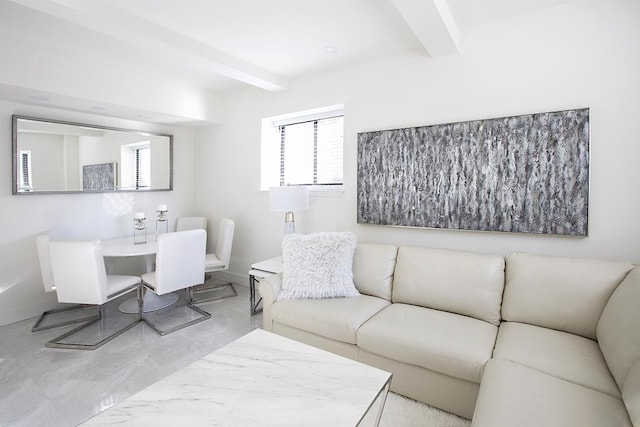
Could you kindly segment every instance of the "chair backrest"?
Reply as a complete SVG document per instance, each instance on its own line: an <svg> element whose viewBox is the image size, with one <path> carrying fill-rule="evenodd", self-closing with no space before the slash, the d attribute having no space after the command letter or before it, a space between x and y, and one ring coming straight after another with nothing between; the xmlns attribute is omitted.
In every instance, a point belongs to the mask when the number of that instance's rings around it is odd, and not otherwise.
<svg viewBox="0 0 640 427"><path fill-rule="evenodd" d="M176 220L176 232L180 231L184 231L197 229L201 229L206 231L207 225L207 217L178 217Z"/></svg>
<svg viewBox="0 0 640 427"><path fill-rule="evenodd" d="M155 284L155 292L160 295L204 283L204 274L206 250L206 230L189 230L179 232L169 233L159 235L157 241Z"/></svg>
<svg viewBox="0 0 640 427"><path fill-rule="evenodd" d="M57 295L58 301L62 303L90 304L101 305L107 301L108 288L106 271L101 246L98 240L91 241L51 241L49 245L51 264Z"/></svg>
<svg viewBox="0 0 640 427"><path fill-rule="evenodd" d="M52 292L56 290L50 259L50 248L49 250L50 237L48 233L44 233L36 236L36 245L42 279L45 292Z"/></svg>
<svg viewBox="0 0 640 427"><path fill-rule="evenodd" d="M218 239L216 245L215 253L220 261L228 268L229 267L235 226L235 222L228 218L222 218L219 226Z"/></svg>

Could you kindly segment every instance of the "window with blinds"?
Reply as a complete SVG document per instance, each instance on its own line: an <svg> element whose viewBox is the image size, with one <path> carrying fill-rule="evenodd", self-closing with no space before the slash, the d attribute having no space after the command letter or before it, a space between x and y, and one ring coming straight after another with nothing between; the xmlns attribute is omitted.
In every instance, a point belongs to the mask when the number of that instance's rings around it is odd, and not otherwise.
<svg viewBox="0 0 640 427"><path fill-rule="evenodd" d="M31 191L33 187L32 188L31 159L31 151L27 150L22 150L19 152L18 179L18 191Z"/></svg>
<svg viewBox="0 0 640 427"><path fill-rule="evenodd" d="M135 189L148 189L150 186L150 146L138 148L135 149Z"/></svg>
<svg viewBox="0 0 640 427"><path fill-rule="evenodd" d="M280 144L280 174L279 185L341 185L343 181L343 116L325 118L281 125L279 126Z"/></svg>
<svg viewBox="0 0 640 427"><path fill-rule="evenodd" d="M343 104L339 104L263 118L261 131L260 190L267 191L273 186L306 185L310 191L326 191L341 194L343 190L343 154L344 108Z"/></svg>

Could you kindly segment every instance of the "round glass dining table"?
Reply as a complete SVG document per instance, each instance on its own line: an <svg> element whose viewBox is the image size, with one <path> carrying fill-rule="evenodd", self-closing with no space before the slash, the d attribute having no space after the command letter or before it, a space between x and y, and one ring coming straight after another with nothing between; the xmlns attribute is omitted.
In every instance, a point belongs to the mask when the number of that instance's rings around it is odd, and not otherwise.
<svg viewBox="0 0 640 427"><path fill-rule="evenodd" d="M146 272L153 272L153 265L157 248L157 243L154 236L145 243L134 244L133 236L129 237L106 240L101 242L104 257L110 258L143 256L145 261ZM169 306L175 303L179 298L176 293L171 293L162 295L158 295L151 291L147 291L144 296L144 312L155 311ZM122 303L119 307L119 311L126 313L138 313L138 305L136 297ZM112 263L107 259L107 265Z"/></svg>

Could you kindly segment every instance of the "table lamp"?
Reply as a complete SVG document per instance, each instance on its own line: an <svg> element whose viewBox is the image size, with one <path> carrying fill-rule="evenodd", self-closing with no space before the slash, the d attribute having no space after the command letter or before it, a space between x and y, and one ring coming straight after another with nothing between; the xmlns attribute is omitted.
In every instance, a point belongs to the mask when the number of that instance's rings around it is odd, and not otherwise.
<svg viewBox="0 0 640 427"><path fill-rule="evenodd" d="M284 234L295 233L294 210L299 210L308 209L309 199L307 186L282 186L278 187L271 187L269 191L270 207L271 211L285 212L284 229Z"/></svg>

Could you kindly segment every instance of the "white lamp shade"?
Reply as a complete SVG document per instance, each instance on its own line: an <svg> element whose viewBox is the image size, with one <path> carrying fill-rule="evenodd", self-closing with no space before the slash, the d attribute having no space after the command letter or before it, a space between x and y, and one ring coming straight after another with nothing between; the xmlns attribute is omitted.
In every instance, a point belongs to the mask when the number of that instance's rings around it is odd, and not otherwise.
<svg viewBox="0 0 640 427"><path fill-rule="evenodd" d="M304 186L283 186L281 187L271 187L269 191L270 207L271 211L285 212L308 209L309 200L308 193L308 187Z"/></svg>

